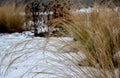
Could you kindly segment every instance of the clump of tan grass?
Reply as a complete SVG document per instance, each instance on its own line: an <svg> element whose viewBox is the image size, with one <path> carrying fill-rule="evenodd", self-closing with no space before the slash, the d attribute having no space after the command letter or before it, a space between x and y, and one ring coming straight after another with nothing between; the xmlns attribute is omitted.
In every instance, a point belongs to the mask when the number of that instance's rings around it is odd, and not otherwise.
<svg viewBox="0 0 120 78"><path fill-rule="evenodd" d="M67 17L71 20L68 21L64 20L64 26L63 26L66 30L69 36L73 37L75 40L76 41L71 44L73 49L75 49L75 51L81 51L86 55L87 59L87 63L83 61L84 63L84 65L86 65L94 67L100 70L103 75L103 78L109 78L109 77L105 71L106 70L110 71L112 75L111 74L112 78L115 77L116 77L114 71L116 69L120 69L120 64L119 59L120 57L114 57L114 53L115 54L120 51L120 16L119 11L115 11L114 9L111 9L107 7L103 6L96 5L93 7L93 11L91 13L87 13L73 14L70 16Z"/></svg>
<svg viewBox="0 0 120 78"><path fill-rule="evenodd" d="M23 26L22 28L24 21L24 17L20 15L20 11L21 13L24 9L25 8L21 6L17 7L16 8L15 4L5 4L1 6L0 9L0 32L2 33L9 32L7 33L12 32L19 32L23 30Z"/></svg>

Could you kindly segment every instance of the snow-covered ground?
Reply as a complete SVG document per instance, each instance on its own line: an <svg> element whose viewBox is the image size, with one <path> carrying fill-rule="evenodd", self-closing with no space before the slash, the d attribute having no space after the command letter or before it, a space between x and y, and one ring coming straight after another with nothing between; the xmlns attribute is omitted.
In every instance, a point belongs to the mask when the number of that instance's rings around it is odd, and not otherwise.
<svg viewBox="0 0 120 78"><path fill-rule="evenodd" d="M92 10L96 11L95 10L98 12L105 10L102 8L101 9L99 8L100 9L94 8L96 9L89 7L88 8L84 8L78 9L74 12L77 13L90 13L94 11ZM120 11L120 7L116 7L115 6L114 11L119 12ZM114 10L113 9L107 8L105 9L109 12Z"/></svg>
<svg viewBox="0 0 120 78"><path fill-rule="evenodd" d="M72 59L71 53L63 53L63 50L59 50L62 48L63 49L69 50L69 48L65 48L64 44L67 40L67 42L72 41L72 38L65 38L67 37L61 38L55 38L53 37L49 39L37 37L32 38L27 36L28 35L18 33L15 33L11 34L0 34L0 78L61 78L63 76L62 78L72 77L74 77L74 73L70 74L70 69L65 67L69 67L66 65L70 65L67 61L68 57L70 59ZM79 53L80 56L84 58L84 55ZM77 56L76 58L78 57L76 54L72 53L72 55ZM67 56L67 59L65 59L66 57L64 56ZM67 76L68 74L70 76ZM60 56L63 55L62 57ZM66 73L67 75L65 75Z"/></svg>
<svg viewBox="0 0 120 78"><path fill-rule="evenodd" d="M12 34L0 34L0 78L95 78L97 77L102 78L102 76L98 70L93 67L83 66L79 66L78 63L82 60L86 58L85 55L80 52L76 53L70 52L69 45L66 46L66 42L70 42L74 39L66 37L62 37L56 38L57 37L52 37L49 39L38 37L36 37L32 38L22 33L14 33ZM114 72L118 72L117 68ZM108 74L110 76L109 72L107 70ZM116 76L116 78L119 77L117 76ZM79 57L79 61L78 59ZM117 75L119 74L115 74ZM110 78L112 78L111 76Z"/></svg>

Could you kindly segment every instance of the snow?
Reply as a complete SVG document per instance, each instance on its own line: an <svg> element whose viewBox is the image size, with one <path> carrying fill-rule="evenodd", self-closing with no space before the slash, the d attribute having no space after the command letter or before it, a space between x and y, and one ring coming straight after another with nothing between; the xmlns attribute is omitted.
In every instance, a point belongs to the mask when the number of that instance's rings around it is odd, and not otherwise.
<svg viewBox="0 0 120 78"><path fill-rule="evenodd" d="M87 8L75 9L77 10L73 13L90 13L94 11L92 10L95 10L94 8L89 7ZM114 10L114 11L119 12L120 11L120 7L115 7L114 9L106 8L107 11L110 12ZM97 9L96 7L96 11L97 12L103 11L105 9L103 8L99 9L101 8Z"/></svg>
<svg viewBox="0 0 120 78"><path fill-rule="evenodd" d="M91 13L92 12L92 8L90 7L86 8L84 8L78 9L76 11L76 13Z"/></svg>
<svg viewBox="0 0 120 78"><path fill-rule="evenodd" d="M49 40L45 38L36 37L32 38L22 33L14 33L12 34L1 34L0 39L0 78L21 78L19 77L26 78L32 78L32 75L33 77L34 78L51 78L55 77L56 78L56 76L51 73L59 73L54 71L54 70L59 71L51 67L55 66L53 67L57 68L58 67L54 65L62 66L62 69L64 65L63 65L59 63L60 62L63 62L64 59L59 55L62 53L62 50L59 50L59 48L64 46L64 42L67 41L71 41L74 39L65 37L57 38L51 37ZM64 53L64 55L68 57L69 59L73 59L72 58L68 53ZM39 76L34 76L34 72L42 72L39 75ZM45 72L51 72L50 75L42 73ZM54 60L59 61L59 62L54 62ZM67 62L67 58L66 60L66 64L68 64ZM26 32L24 33L28 33L30 32ZM65 71L68 70L67 68Z"/></svg>
<svg viewBox="0 0 120 78"><path fill-rule="evenodd" d="M30 37L27 35L25 35L31 32L26 32L22 33L4 34L0 34L0 78L93 78L97 77L102 78L101 72L93 67L83 66L79 66L78 63L83 60L86 59L86 56L80 51L76 53L70 52L70 46L65 46L66 42L70 42L74 40L73 39L68 37L62 37L56 38L58 37L52 37L49 39L44 38L40 37L33 37L35 38ZM115 71L116 75L118 75L119 71L117 68ZM109 72L110 71L106 71L108 74L108 76L111 76Z"/></svg>

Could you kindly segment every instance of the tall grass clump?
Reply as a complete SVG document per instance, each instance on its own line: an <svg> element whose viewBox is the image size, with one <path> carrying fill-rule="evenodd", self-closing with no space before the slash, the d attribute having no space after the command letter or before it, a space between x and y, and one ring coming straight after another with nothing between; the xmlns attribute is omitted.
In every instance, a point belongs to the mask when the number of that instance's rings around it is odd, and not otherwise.
<svg viewBox="0 0 120 78"><path fill-rule="evenodd" d="M3 33L18 32L22 31L23 29L22 24L23 26L24 20L24 18L20 15L20 11L21 13L23 11L23 7L22 6L16 7L15 4L10 4L12 5L8 4L5 4L1 6L0 9L0 32Z"/></svg>
<svg viewBox="0 0 120 78"><path fill-rule="evenodd" d="M114 72L116 69L120 70L120 63L119 59L120 59L119 55L120 47L120 16L119 11L115 11L114 9L107 8L109 7L95 5L91 13L85 13L75 14L77 13L70 15L72 16L68 16L69 20L69 21L64 20L63 24L64 29L66 29L67 33L70 37L73 37L75 41L71 44L72 48L77 52L77 51L81 51L86 55L87 59L87 63L83 61L85 66L87 65L90 66L97 68L103 74L103 78L116 78L116 73ZM109 75L105 72L106 70L109 71L110 74ZM82 63L78 64L81 65L81 64Z"/></svg>

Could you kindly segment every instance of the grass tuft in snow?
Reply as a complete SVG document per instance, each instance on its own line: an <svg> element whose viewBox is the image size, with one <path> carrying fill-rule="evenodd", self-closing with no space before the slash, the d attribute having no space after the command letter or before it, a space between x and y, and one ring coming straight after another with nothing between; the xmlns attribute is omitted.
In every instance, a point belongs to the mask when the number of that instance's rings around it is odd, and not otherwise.
<svg viewBox="0 0 120 78"><path fill-rule="evenodd" d="M23 6L16 7L15 4L5 4L1 6L0 7L0 32L2 33L4 33L8 32L6 33L13 32L19 32L23 30L24 19L25 18L21 16L20 13L21 12L25 9L24 8Z"/></svg>
<svg viewBox="0 0 120 78"><path fill-rule="evenodd" d="M79 14L72 14L70 17L69 15L70 21L63 20L64 22L63 21L64 26L63 26L66 30L69 36L73 37L75 41L71 44L73 49L77 52L77 51L81 51L86 55L87 59L84 61L83 62L84 64L82 65L85 65L93 67L97 69L101 72L103 76L102 78L111 78L116 77L116 73L114 72L116 69L120 70L120 64L119 59L120 57L114 57L114 55L120 51L120 16L119 12L109 8L97 5L93 7L93 11L91 13ZM109 74L107 73L106 70L110 73L112 74ZM79 63L80 66L83 64Z"/></svg>

